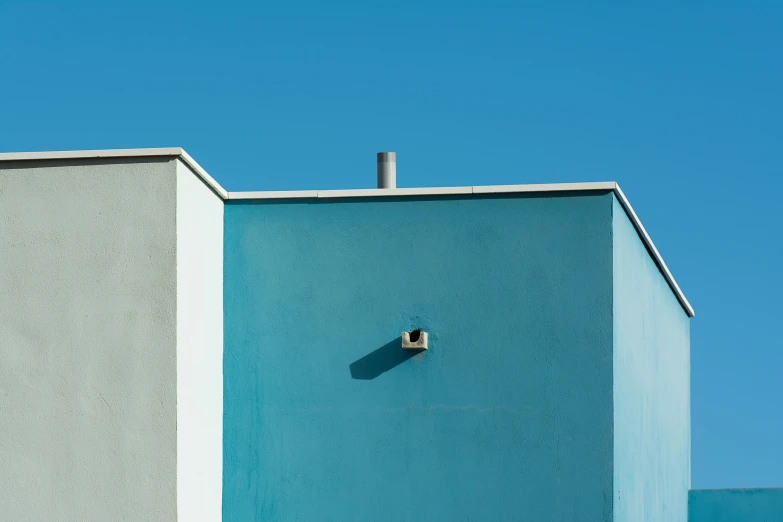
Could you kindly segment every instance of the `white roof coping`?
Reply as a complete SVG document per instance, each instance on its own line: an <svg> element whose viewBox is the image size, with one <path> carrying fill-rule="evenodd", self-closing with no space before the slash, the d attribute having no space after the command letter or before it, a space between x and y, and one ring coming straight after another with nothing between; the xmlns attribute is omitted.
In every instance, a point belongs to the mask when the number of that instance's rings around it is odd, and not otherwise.
<svg viewBox="0 0 783 522"><path fill-rule="evenodd" d="M98 150L42 152L0 153L0 162L20 161L148 157L170 156L179 158L220 197L225 200L294 199L308 198L315 199L366 197L435 196L459 195L586 191L613 191L633 224L646 247L672 290L689 317L694 317L694 310L681 290L635 212L617 183L611 182L540 184L488 186L377 189L321 190L234 192L228 192L180 147L164 148Z"/></svg>
<svg viewBox="0 0 783 522"><path fill-rule="evenodd" d="M190 168L218 195L223 199L228 199L228 193L192 158L181 147L166 148L119 149L99 150L64 151L42 152L0 153L0 162L23 161L35 161L81 159L125 158L142 157L177 157Z"/></svg>

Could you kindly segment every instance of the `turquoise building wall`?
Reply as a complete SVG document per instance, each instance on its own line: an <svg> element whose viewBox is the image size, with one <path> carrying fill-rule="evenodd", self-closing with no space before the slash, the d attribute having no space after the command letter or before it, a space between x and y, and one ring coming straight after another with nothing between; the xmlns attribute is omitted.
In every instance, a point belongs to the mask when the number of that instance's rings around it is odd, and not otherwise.
<svg viewBox="0 0 783 522"><path fill-rule="evenodd" d="M777 522L783 520L783 488L771 488L769 489L730 489L708 490L691 490L689 496L689 522Z"/></svg>
<svg viewBox="0 0 783 522"><path fill-rule="evenodd" d="M613 515L613 422L612 193L330 200L228 201L225 208L224 520L573 520L610 521ZM430 350L414 357L400 349L400 331L421 328L430 333Z"/></svg>
<svg viewBox="0 0 783 522"><path fill-rule="evenodd" d="M686 522L688 518L688 490L690 486L690 371L689 318L651 257L620 203L613 197L614 286L614 521L619 522L658 521L667 522Z"/></svg>

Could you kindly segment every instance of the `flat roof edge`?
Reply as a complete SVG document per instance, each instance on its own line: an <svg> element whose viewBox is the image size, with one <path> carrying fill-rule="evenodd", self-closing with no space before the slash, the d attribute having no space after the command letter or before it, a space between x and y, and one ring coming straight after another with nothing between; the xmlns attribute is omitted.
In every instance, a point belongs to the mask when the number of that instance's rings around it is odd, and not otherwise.
<svg viewBox="0 0 783 522"><path fill-rule="evenodd" d="M592 182L588 183L571 183L512 185L480 186L435 187L415 188L316 190L278 191L228 192L228 200L279 199L322 198L356 198L379 197L422 196L438 196L480 194L499 194L520 193L613 190L617 187L615 182Z"/></svg>
<svg viewBox="0 0 783 522"><path fill-rule="evenodd" d="M115 158L132 157L178 156L184 153L183 149L178 147L170 147L168 148L115 149L101 150L48 151L44 152L22 152L0 153L0 162L69 159Z"/></svg>
<svg viewBox="0 0 783 522"><path fill-rule="evenodd" d="M197 163L187 152L180 148L180 153L177 158L186 165L208 186L223 200L228 200L228 192Z"/></svg>
<svg viewBox="0 0 783 522"><path fill-rule="evenodd" d="M583 183L539 184L519 185L412 188L376 189L320 190L246 192L228 192L228 200L299 199L305 198L318 199L417 196L440 196L451 195L502 194L549 192L613 191L636 230L643 243L684 310L689 317L695 317L695 311L685 296L621 188L614 182L589 182Z"/></svg>
<svg viewBox="0 0 783 522"><path fill-rule="evenodd" d="M621 188L617 185L614 190L615 195L638 233L648 251L683 308L689 317L695 317L695 312L674 278L650 237Z"/></svg>
<svg viewBox="0 0 783 522"><path fill-rule="evenodd" d="M223 200L271 200L308 198L319 199L418 196L446 196L450 195L501 194L552 192L613 191L668 284L689 317L694 317L695 313L620 187L616 182L602 182L512 185L445 187L378 189L321 190L228 192L197 163L189 154L179 147L159 148L93 150L40 152L0 153L0 162L23 161L39 161L65 159L86 159L175 156L186 165Z"/></svg>
<svg viewBox="0 0 783 522"><path fill-rule="evenodd" d="M39 161L73 159L131 158L136 157L177 157L185 164L220 197L224 200L228 199L228 192L213 178L183 149L178 147L162 148L117 149L31 152L0 153L0 162L27 161Z"/></svg>

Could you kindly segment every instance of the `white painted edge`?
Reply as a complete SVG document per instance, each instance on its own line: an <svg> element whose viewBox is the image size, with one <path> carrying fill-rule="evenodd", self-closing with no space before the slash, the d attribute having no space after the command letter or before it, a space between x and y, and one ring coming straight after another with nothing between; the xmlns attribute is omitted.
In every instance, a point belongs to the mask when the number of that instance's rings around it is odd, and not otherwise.
<svg viewBox="0 0 783 522"><path fill-rule="evenodd" d="M244 192L228 192L228 200L304 198L322 198L326 199L368 197L384 197L482 194L513 193L550 192L600 190L614 190L616 184L612 182L600 182L596 183L574 183L552 184L522 185L481 186L441 187L416 188L372 189L320 190Z"/></svg>
<svg viewBox="0 0 783 522"><path fill-rule="evenodd" d="M487 186L476 186L472 187L472 194L515 193L542 192L586 191L597 190L614 190L617 184L613 182L590 182L586 183L569 183L547 184L511 185Z"/></svg>
<svg viewBox="0 0 783 522"><path fill-rule="evenodd" d="M223 199L228 199L228 192L204 170L189 154L179 147L164 148L120 149L98 150L63 151L7 153L0 153L0 162L23 161L34 161L72 159L130 158L137 157L177 157L184 163L198 176L219 196Z"/></svg>
<svg viewBox="0 0 783 522"><path fill-rule="evenodd" d="M179 158L197 174L221 199L226 200L229 198L228 192L215 180L185 151L180 148Z"/></svg>
<svg viewBox="0 0 783 522"><path fill-rule="evenodd" d="M689 317L695 317L695 311L680 288L641 222L620 187L616 185L614 192L619 201L636 229L641 238L663 275L672 290Z"/></svg>
<svg viewBox="0 0 783 522"><path fill-rule="evenodd" d="M365 197L421 196L553 192L608 190L613 191L631 220L645 245L689 317L694 317L695 313L621 189L616 183L612 182L479 186L415 188L286 191L228 192L216 181L188 154L181 147L165 148L95 150L40 152L0 153L0 162L42 160L172 156L178 157L220 197L225 200L282 199L315 198L319 199Z"/></svg>
<svg viewBox="0 0 783 522"><path fill-rule="evenodd" d="M298 191L262 191L240 192L228 192L228 200L274 199L290 199L313 198L317 198L319 190L300 190Z"/></svg>
<svg viewBox="0 0 783 522"><path fill-rule="evenodd" d="M322 190L318 191L318 198L340 198L363 197L386 197L428 195L441 195L472 194L472 187L433 187L431 188L405 188L383 189L360 189L338 190Z"/></svg>
<svg viewBox="0 0 783 522"><path fill-rule="evenodd" d="M0 153L0 162L13 161L48 160L69 159L110 158L135 157L176 156L182 155L184 151L178 147L170 148L117 149L101 150L56 151L38 152L30 152Z"/></svg>

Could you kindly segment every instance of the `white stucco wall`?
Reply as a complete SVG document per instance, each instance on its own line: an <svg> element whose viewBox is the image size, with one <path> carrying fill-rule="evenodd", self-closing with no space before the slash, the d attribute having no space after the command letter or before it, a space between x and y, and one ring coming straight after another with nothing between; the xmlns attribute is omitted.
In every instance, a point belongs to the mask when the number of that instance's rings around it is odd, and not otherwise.
<svg viewBox="0 0 783 522"><path fill-rule="evenodd" d="M176 162L174 158L132 160L2 163L0 171L0 416L0 519L42 521L176 520L177 456L177 350L177 275L175 206Z"/></svg>
<svg viewBox="0 0 783 522"><path fill-rule="evenodd" d="M177 394L178 398L177 419L177 484L179 521L221 521L222 491L223 368L223 201L217 196L182 162L177 161Z"/></svg>

